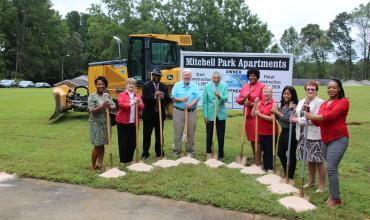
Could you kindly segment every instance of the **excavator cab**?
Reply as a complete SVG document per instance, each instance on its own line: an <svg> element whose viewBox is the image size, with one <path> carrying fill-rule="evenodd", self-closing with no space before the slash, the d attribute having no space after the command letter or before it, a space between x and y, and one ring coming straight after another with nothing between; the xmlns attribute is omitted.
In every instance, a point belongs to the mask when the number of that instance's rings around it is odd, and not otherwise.
<svg viewBox="0 0 370 220"><path fill-rule="evenodd" d="M180 46L192 46L191 35L173 35L151 34L136 34L129 36L128 55L128 59L122 59L98 62L90 63L88 69L88 91L87 95L94 93L96 89L93 81L99 76L105 76L109 83L107 91L115 101L119 93L125 90L127 78L134 78L137 82L137 92L141 94L141 85L150 80L151 80L151 71L156 68L162 69L162 77L161 81L168 86L170 93L174 84L181 79L180 72L180 54L181 50ZM67 88L64 84L64 88L55 87L53 93L56 102L56 106L54 114L50 119L55 119L62 113L72 109L75 111L88 111L87 104L87 99L76 94L75 88ZM170 109L168 114L172 115L172 109Z"/></svg>

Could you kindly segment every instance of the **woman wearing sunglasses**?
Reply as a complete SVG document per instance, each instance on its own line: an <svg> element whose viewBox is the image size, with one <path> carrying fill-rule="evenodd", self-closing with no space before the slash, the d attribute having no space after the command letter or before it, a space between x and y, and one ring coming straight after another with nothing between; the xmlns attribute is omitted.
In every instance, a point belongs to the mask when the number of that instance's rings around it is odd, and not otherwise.
<svg viewBox="0 0 370 220"><path fill-rule="evenodd" d="M305 113L310 112L317 115L321 105L324 101L317 96L318 87L318 83L314 80L310 80L305 84L304 89L307 97L299 101L296 110L296 116L291 118L291 121L297 123L296 128L296 137L298 141L297 154L299 160L303 160L305 155L306 156L305 160L308 161L308 171L309 175L308 182L302 187L307 188L312 188L315 184L316 170L318 171L319 177L319 186L316 192L323 192L325 189L325 179L326 173L321 138L320 128L316 126L310 121L308 123L307 144L308 145L304 146L304 127L306 123Z"/></svg>

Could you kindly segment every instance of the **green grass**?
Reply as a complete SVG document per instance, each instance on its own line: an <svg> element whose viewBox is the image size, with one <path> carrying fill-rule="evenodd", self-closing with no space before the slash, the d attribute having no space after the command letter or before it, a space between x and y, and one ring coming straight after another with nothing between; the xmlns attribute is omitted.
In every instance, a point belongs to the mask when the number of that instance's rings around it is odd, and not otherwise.
<svg viewBox="0 0 370 220"><path fill-rule="evenodd" d="M208 168L204 165L192 166L180 166L175 168L165 169L156 168L152 173L142 173L128 172L127 176L116 179L107 179L99 178L97 174L88 171L91 151L91 147L88 142L88 117L86 113L78 113L72 112L65 115L56 123L50 124L48 118L53 112L54 105L51 89L0 89L0 171L15 173L19 176L44 179L54 181L85 185L98 188L108 188L140 194L145 194L212 205L218 207L252 213L257 213L294 219L364 219L370 217L370 162L369 158L370 144L370 88L346 87L346 94L350 98L351 106L348 121L354 124L349 126L351 136L350 145L340 165L340 171L341 191L345 204L338 208L330 209L323 205L328 193L315 194L314 189L306 190L306 194L310 197L310 201L319 208L315 211L297 214L282 207L277 200L283 197L267 192L266 187L258 183L253 176L242 175L239 171L225 168L213 169ZM240 143L240 130L242 126L242 114L237 111L232 111L226 125L225 158L226 163L232 162L239 151ZM196 132L196 158L204 161L205 153L205 127L201 116L199 117ZM172 121L165 121L165 151L169 156L172 143ZM113 133L114 165L126 170L124 166L119 165L117 146L116 127ZM327 98L325 88L320 87L320 96ZM246 155L251 155L250 145L245 144ZM304 92L299 88L300 98ZM298 172L297 168L296 180L298 184ZM154 162L154 157L147 162ZM152 158L154 153L151 147ZM105 162L108 167L107 158Z"/></svg>

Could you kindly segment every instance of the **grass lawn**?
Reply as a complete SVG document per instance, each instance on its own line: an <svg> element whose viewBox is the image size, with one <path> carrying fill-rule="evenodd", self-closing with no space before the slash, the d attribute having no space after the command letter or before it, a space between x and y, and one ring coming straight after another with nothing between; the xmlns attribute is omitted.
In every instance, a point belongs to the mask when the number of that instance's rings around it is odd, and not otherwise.
<svg viewBox="0 0 370 220"><path fill-rule="evenodd" d="M294 219L364 219L370 217L370 161L369 157L370 145L370 87L346 87L345 91L350 100L351 107L348 119L350 132L350 145L342 161L339 169L342 196L345 203L340 208L329 209L323 204L329 193L315 194L313 188L304 192L310 197L310 201L318 207L315 211L298 214L285 208L278 203L278 199L283 197L269 193L266 187L258 183L255 177L240 174L239 170L223 168L211 169L203 165L192 166L186 165L168 169L155 168L153 172L143 173L128 172L127 176L116 179L102 179L87 169L90 163L91 147L88 141L88 117L86 113L77 113L73 112L66 114L56 123L51 124L47 121L54 109L54 101L50 89L0 89L0 171L15 173L21 177L29 177L76 184L81 184L98 188L109 188L139 194L145 194L212 205L218 207L252 213L257 213ZM239 152L242 121L242 113L233 110L226 126L225 155L225 162L230 163ZM205 160L205 126L199 111L196 138L196 159ZM171 151L173 130L173 121L165 121L165 152L169 155ZM126 170L125 166L119 165L117 143L116 128L113 127L113 149L114 165ZM319 97L327 97L325 88L321 87L319 93ZM250 144L245 144L245 154L251 156ZM151 148L151 157L147 162L154 163L154 149ZM299 183L299 168L297 168L295 183ZM298 95L301 99L304 91L300 86ZM109 162L106 156L105 163L107 167Z"/></svg>

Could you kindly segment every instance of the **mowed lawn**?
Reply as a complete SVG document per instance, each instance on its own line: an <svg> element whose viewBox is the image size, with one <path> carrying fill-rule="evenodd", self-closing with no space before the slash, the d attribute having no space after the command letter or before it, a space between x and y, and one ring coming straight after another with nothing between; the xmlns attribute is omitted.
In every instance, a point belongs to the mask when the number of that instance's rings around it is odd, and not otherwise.
<svg viewBox="0 0 370 220"><path fill-rule="evenodd" d="M320 194L314 193L315 188L304 191L318 208L314 211L298 214L283 207L277 201L284 196L274 195L267 191L267 187L256 182L256 177L241 174L239 170L223 168L211 169L203 165L184 165L174 168L166 169L156 168L150 173L137 173L128 171L126 176L116 179L108 179L100 178L97 173L92 173L88 169L90 163L91 147L88 141L88 114L72 112L64 115L57 123L49 123L48 119L54 110L54 102L51 89L0 89L0 171L15 173L21 177L28 177L75 184L81 184L98 188L109 188L139 194L145 194L212 205L218 207L252 213L257 213L294 219L365 219L370 217L370 137L370 87L345 87L346 94L350 99L351 108L348 119L350 132L350 145L342 161L339 169L342 196L344 200L344 205L338 208L330 209L324 205L328 192ZM238 111L233 111L227 123L225 146L225 162L231 163L240 150L240 137L242 125L242 114ZM196 136L196 159L205 160L205 127L200 111L199 114ZM169 156L171 152L173 130L173 122L169 119L165 124L165 151ZM113 127L113 149L114 165L126 170L125 166L119 165L117 145L116 127ZM325 87L320 87L319 95L325 99L327 98ZM246 143L245 148L245 155L251 156L250 144ZM295 181L298 188L300 163L298 163ZM154 162L154 149L151 147L151 158L145 162L150 163ZM299 97L303 98L303 88L299 87ZM105 165L108 166L108 157L105 157ZM142 134L140 130L140 144L142 141Z"/></svg>

